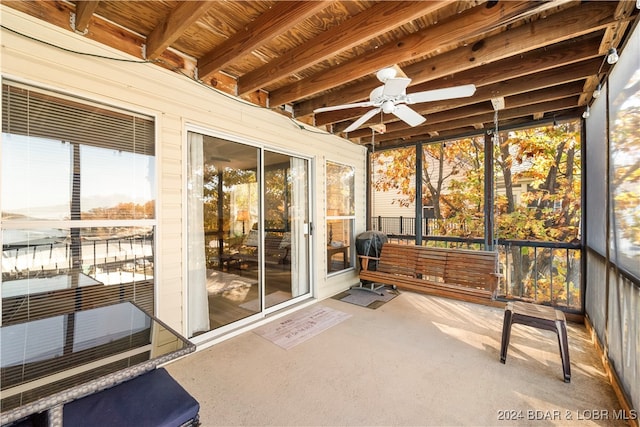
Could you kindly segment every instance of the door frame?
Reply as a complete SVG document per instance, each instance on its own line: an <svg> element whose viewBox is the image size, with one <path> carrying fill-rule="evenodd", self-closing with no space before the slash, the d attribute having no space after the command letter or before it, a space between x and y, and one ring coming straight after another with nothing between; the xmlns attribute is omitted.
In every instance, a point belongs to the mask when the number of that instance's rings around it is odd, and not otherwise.
<svg viewBox="0 0 640 427"><path fill-rule="evenodd" d="M297 309L314 303L317 294L314 263L314 255L313 228L315 211L313 196L313 179L316 170L314 157L295 152L289 149L279 147L263 142L198 125L188 123L184 127L182 153L183 169L183 189L186 188L188 164L188 135L190 131L208 136L227 140L231 142L248 145L259 150L259 211L261 220L264 225L264 158L265 150L275 153L297 158L307 161L307 192L309 227L307 246L308 259L307 273L309 284L309 291L305 294L290 299L274 306L263 309L265 296L264 261L261 257L258 281L260 296L261 310L257 313L231 323L190 338L192 342L200 346L205 343L215 343L220 337L235 336L238 331L249 329L288 313L287 308L293 306ZM183 331L188 334L189 328L188 244L188 214L187 191L182 192L182 201L183 233L182 237L183 257L182 280L183 284L182 313ZM264 227L260 226L260 241L260 253L264 254Z"/></svg>

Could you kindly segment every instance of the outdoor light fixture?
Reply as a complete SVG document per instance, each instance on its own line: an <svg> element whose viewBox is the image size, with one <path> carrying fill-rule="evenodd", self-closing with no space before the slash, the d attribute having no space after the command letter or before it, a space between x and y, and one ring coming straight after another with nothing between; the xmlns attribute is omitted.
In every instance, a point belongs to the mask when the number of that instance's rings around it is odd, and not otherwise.
<svg viewBox="0 0 640 427"><path fill-rule="evenodd" d="M593 92L593 98L597 98L596 99L600 96L601 92L601 84L599 83L596 88Z"/></svg>
<svg viewBox="0 0 640 427"><path fill-rule="evenodd" d="M590 108L591 107L587 106L586 110L583 112L582 117L585 119L589 117L590 115Z"/></svg>
<svg viewBox="0 0 640 427"><path fill-rule="evenodd" d="M619 58L616 48L610 48L608 52L607 58L607 62L612 65L616 63L617 62Z"/></svg>

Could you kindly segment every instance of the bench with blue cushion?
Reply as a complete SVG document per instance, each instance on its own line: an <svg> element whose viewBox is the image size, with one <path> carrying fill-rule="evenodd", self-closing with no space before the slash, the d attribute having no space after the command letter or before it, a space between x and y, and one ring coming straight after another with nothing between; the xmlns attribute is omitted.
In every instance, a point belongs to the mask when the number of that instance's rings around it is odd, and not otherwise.
<svg viewBox="0 0 640 427"><path fill-rule="evenodd" d="M146 427L166 427L195 426L199 425L199 403L177 382L170 375L164 368L159 368L116 386L63 405L63 423L64 427L85 426L100 427L127 426Z"/></svg>

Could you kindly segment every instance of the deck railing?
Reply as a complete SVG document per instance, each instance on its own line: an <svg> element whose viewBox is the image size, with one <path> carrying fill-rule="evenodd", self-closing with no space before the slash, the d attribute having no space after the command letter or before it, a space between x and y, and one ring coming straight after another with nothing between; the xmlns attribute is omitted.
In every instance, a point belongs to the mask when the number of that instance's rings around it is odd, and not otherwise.
<svg viewBox="0 0 640 427"><path fill-rule="evenodd" d="M102 283L106 285L153 279L153 248L152 237L146 236L135 236L82 241L78 264L82 266L83 272ZM2 264L2 282L29 278L48 277L71 272L74 268L73 255L74 251L69 240L58 242L19 247L7 247L3 249Z"/></svg>
<svg viewBox="0 0 640 427"><path fill-rule="evenodd" d="M583 312L582 261L582 249L580 243L549 242L507 239L498 239L495 246L499 253L500 269L503 276L499 284L498 298L507 299L521 299L560 308L566 311L579 313ZM474 249L484 249L484 239L480 237L474 238L458 237L447 235L434 235L440 231L465 230L464 224L454 223L448 224L440 221L437 226L435 220L424 218L422 226L423 231L422 244L428 246ZM373 217L371 223L373 229L385 233L391 241L411 244L415 242L415 220L411 217Z"/></svg>

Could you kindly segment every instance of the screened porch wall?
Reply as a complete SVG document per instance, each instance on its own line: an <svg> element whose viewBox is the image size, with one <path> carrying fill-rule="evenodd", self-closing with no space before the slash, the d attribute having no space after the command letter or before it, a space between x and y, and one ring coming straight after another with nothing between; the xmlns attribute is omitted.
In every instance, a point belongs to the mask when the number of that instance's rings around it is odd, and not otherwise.
<svg viewBox="0 0 640 427"><path fill-rule="evenodd" d="M592 104L590 114L586 121L586 177L584 203L586 207L585 234L586 255L585 314L623 390L631 409L640 410L640 245L636 244L640 226L632 213L640 211L640 206L626 203L630 194L640 195L640 184L638 179L628 179L627 168L633 171L640 167L640 138L637 132L637 125L640 121L640 92L638 84L640 73L640 57L635 53L640 51L640 29L636 27L634 32L603 88L601 96ZM635 238L635 247L624 242Z"/></svg>
<svg viewBox="0 0 640 427"><path fill-rule="evenodd" d="M585 293L585 307L589 322L592 327L601 347L607 352L609 361L633 409L640 409L640 287L620 273L615 267L610 265L607 272L607 264L604 258L590 251L587 255L587 285Z"/></svg>

